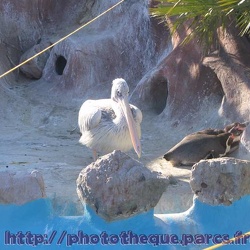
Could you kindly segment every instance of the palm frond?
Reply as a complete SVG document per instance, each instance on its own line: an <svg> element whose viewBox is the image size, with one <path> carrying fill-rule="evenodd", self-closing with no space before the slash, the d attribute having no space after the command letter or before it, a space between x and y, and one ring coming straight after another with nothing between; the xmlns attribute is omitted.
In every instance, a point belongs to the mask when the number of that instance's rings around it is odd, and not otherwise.
<svg viewBox="0 0 250 250"><path fill-rule="evenodd" d="M226 27L228 19L235 19L235 24L239 27L240 31L239 35L244 35L250 33L250 0L158 0L159 3L156 8L150 9L152 15L162 18L166 16L170 17L174 16L176 17L173 26L173 32L176 31L181 24L192 19L190 27L191 32L186 38L183 42L187 42L196 37L199 41L207 46L211 45L215 38L216 31L218 27Z"/></svg>

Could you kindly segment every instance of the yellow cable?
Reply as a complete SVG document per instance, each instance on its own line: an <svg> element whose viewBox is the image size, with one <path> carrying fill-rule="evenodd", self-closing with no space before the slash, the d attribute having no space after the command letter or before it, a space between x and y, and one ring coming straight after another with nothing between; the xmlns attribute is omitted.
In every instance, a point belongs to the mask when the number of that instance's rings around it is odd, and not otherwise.
<svg viewBox="0 0 250 250"><path fill-rule="evenodd" d="M207 248L202 249L204 250L211 250L216 249L220 247L225 246L236 240L244 237L245 236L250 235L250 231L246 233L236 237L232 238L228 240L228 243L222 243L211 246Z"/></svg>
<svg viewBox="0 0 250 250"><path fill-rule="evenodd" d="M72 32L62 38L44 49L33 56L24 61L6 72L1 75L0 74L0 78L4 77L5 76L23 65L32 60L43 53L59 43L66 39L80 30L96 20L119 5L126 0L122 0L120 1L105 11L100 14L96 17L91 20L78 28Z"/></svg>

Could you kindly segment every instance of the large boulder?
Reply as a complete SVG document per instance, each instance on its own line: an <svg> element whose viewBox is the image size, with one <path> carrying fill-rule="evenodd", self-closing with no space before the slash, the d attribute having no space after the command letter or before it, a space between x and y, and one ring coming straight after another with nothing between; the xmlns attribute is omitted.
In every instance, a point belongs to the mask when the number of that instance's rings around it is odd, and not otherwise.
<svg viewBox="0 0 250 250"><path fill-rule="evenodd" d="M30 173L24 172L6 171L0 172L0 204L10 204L21 205L30 201L46 197L45 191L45 187L43 178L42 174L38 171L35 170Z"/></svg>
<svg viewBox="0 0 250 250"><path fill-rule="evenodd" d="M29 78L33 79L38 79L42 77L42 73L50 53L48 49L47 51L38 56L32 60L31 60L22 66L20 68L23 73ZM24 53L21 57L20 59L20 63L24 62L25 61L43 50L52 44L48 41L42 41L35 45Z"/></svg>
<svg viewBox="0 0 250 250"><path fill-rule="evenodd" d="M199 200L205 203L213 205L220 205L218 204L228 205L232 204L234 201L238 200L245 195L250 194L250 185L249 181L250 175L250 161L242 160L227 157L225 158L220 158L208 160L203 160L193 166L190 183L191 187L193 191L197 196Z"/></svg>
<svg viewBox="0 0 250 250"><path fill-rule="evenodd" d="M169 182L169 179L162 176L156 172L152 172L141 163L131 158L120 151L115 151L104 156L91 164L81 171L77 180L77 192L79 197L83 203L88 205L100 216L109 221L125 218L147 211L155 207L166 188Z"/></svg>

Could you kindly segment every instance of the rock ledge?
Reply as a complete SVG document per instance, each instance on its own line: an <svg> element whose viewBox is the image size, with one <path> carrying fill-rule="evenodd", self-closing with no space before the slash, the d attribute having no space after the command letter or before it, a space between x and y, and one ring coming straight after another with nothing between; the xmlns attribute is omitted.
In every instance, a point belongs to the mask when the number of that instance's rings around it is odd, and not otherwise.
<svg viewBox="0 0 250 250"><path fill-rule="evenodd" d="M30 173L26 172L4 171L0 171L0 204L10 204L21 205L28 202L38 199L46 197L45 191L45 187L43 177L39 171L35 170Z"/></svg>

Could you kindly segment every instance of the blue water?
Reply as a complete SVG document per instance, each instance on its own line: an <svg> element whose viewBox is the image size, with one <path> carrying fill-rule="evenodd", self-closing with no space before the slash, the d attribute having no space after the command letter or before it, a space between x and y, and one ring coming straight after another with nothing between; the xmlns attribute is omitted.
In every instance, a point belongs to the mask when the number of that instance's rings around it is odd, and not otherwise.
<svg viewBox="0 0 250 250"><path fill-rule="evenodd" d="M22 250L37 249L45 249L49 250L60 249L167 249L203 249L216 242L219 243L222 239L226 240L235 236L235 234L245 233L250 231L250 216L249 212L250 202L250 196L245 196L240 200L235 202L230 206L212 206L204 204L195 199L192 207L187 212L175 214L154 215L153 210L130 218L113 222L107 222L98 216L89 208L85 206L85 212L83 216L73 216L61 217L54 214L50 199L43 199L31 202L21 206L9 205L0 205L0 249ZM241 240L241 238L232 245L224 246L220 249L250 249L250 239ZM210 245L201 244L205 242Z"/></svg>

